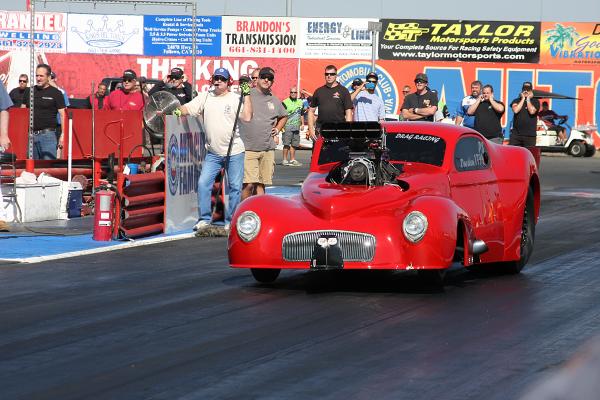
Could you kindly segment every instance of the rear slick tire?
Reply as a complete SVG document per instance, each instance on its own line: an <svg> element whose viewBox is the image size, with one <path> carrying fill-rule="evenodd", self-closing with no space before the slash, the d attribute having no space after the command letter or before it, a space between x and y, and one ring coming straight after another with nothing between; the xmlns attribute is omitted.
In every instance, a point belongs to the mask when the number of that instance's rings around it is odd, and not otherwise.
<svg viewBox="0 0 600 400"><path fill-rule="evenodd" d="M273 283L278 277L280 275L281 269L267 269L251 268L251 272L255 280L260 283Z"/></svg>
<svg viewBox="0 0 600 400"><path fill-rule="evenodd" d="M515 261L505 263L504 268L507 273L512 274L519 274L523 268L527 263L533 251L535 235L535 220L534 197L532 190L530 188L528 192L522 222L522 226L520 252L520 258Z"/></svg>

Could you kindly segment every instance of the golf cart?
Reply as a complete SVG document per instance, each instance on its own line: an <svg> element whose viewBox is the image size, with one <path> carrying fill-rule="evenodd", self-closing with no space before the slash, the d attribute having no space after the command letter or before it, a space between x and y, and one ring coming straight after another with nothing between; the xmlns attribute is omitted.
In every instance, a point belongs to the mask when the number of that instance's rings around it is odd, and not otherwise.
<svg viewBox="0 0 600 400"><path fill-rule="evenodd" d="M537 130L536 145L542 152L565 153L575 157L590 157L594 155L596 151L593 139L593 135L598 126L589 124L575 126L572 128L566 123L567 119L564 115L557 118L539 118L537 122ZM534 98L543 99L578 99L571 97L549 92L542 91L533 89ZM564 143L559 140L556 127L564 127L567 134L567 139Z"/></svg>

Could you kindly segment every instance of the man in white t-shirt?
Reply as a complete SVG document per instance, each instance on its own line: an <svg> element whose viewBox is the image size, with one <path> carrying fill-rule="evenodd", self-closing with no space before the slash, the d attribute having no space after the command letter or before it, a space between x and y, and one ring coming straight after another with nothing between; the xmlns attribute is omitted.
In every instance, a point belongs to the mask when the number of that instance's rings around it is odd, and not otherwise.
<svg viewBox="0 0 600 400"><path fill-rule="evenodd" d="M190 102L180 107L174 114L179 115L189 115L201 118L206 135L207 151L206 157L203 163L198 185L199 220L193 230L197 230L209 226L211 222L212 213L211 202L211 193L216 176L227 162L228 190L229 200L225 215L225 227L228 231L232 216L240 201L244 169L244 145L239 135L239 123L233 133L238 109L242 101L239 119L248 122L252 117L252 106L247 83L240 85L242 92L242 97L229 91L232 81L229 71L224 68L218 68L214 73L211 79L213 89L200 94ZM234 135L231 149L228 147L233 134Z"/></svg>

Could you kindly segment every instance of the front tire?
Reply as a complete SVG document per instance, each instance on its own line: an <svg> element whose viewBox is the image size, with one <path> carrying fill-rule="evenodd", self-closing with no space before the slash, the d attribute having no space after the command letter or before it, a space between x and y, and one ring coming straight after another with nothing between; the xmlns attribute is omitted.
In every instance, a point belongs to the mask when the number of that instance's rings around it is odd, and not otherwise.
<svg viewBox="0 0 600 400"><path fill-rule="evenodd" d="M569 147L568 152L571 156L576 157L581 157L585 154L586 150L586 145L580 141L573 141Z"/></svg>
<svg viewBox="0 0 600 400"><path fill-rule="evenodd" d="M273 283L278 277L280 275L281 269L267 269L251 268L251 272L255 280L260 283Z"/></svg>
<svg viewBox="0 0 600 400"><path fill-rule="evenodd" d="M532 191L530 188L527 195L526 205L524 211L522 222L521 242L520 249L520 257L518 260L506 263L504 267L508 273L515 274L520 273L523 268L527 263L533 251L535 235L535 219L534 196Z"/></svg>

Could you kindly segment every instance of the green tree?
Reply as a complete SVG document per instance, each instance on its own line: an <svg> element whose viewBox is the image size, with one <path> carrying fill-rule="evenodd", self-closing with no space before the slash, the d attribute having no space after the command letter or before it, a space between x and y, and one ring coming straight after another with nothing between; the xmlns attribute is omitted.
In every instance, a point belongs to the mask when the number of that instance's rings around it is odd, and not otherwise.
<svg viewBox="0 0 600 400"><path fill-rule="evenodd" d="M581 35L576 31L574 27L569 27L556 23L555 28L547 30L544 32L547 36L546 41L551 46L555 48L563 49L566 45L573 46L575 39Z"/></svg>

